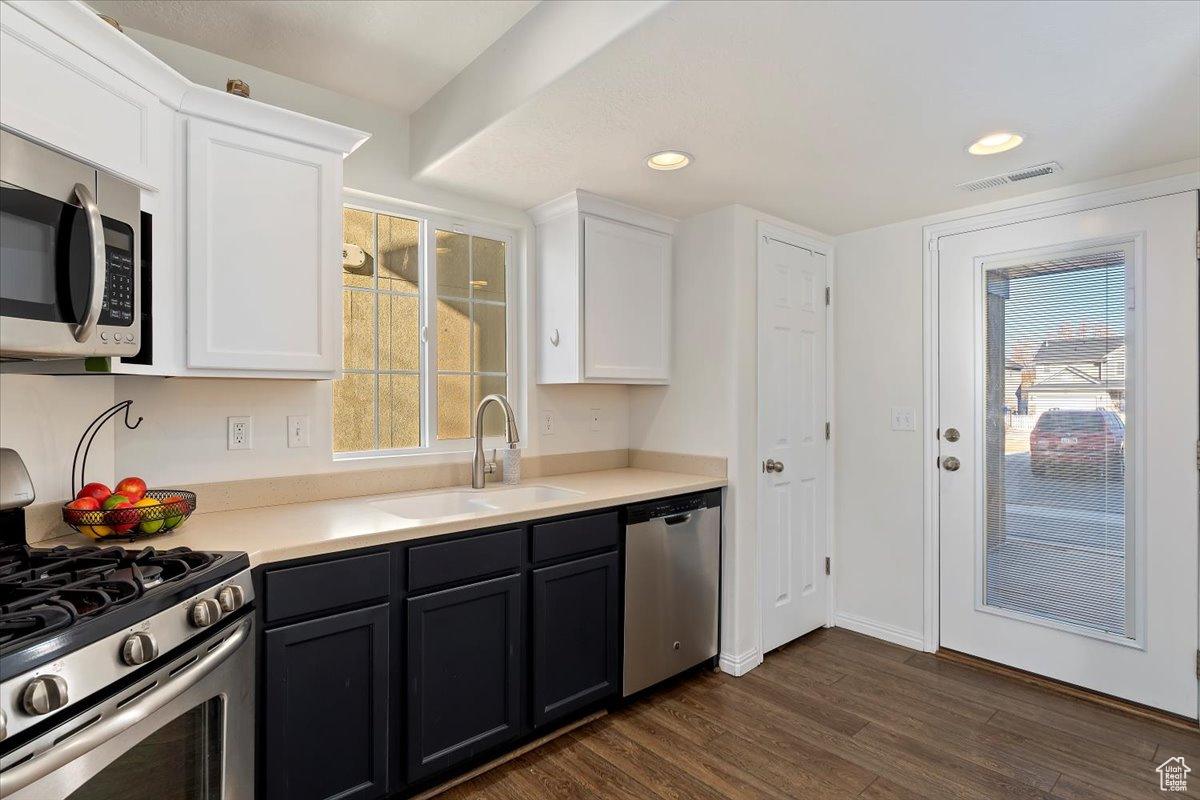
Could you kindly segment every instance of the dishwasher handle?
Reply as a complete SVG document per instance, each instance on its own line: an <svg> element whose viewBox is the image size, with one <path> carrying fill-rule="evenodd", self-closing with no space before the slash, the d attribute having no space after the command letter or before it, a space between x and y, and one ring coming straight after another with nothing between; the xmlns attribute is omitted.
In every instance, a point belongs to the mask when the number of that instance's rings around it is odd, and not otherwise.
<svg viewBox="0 0 1200 800"><path fill-rule="evenodd" d="M690 512L667 517L663 519L664 523L669 526L673 526L686 523L692 519L693 514Z"/></svg>

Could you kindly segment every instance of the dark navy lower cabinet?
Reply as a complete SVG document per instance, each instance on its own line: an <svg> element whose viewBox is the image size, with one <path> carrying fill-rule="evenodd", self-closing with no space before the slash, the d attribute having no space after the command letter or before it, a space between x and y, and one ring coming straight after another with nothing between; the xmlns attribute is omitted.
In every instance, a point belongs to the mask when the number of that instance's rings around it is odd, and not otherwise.
<svg viewBox="0 0 1200 800"><path fill-rule="evenodd" d="M514 574L406 599L406 656L407 780L416 782L517 737L520 733L524 660L522 650L522 575Z"/></svg>
<svg viewBox="0 0 1200 800"><path fill-rule="evenodd" d="M530 604L532 609L531 638L532 667L533 725L538 728L616 694L619 688L619 560L616 551L564 563L532 570Z"/></svg>
<svg viewBox="0 0 1200 800"><path fill-rule="evenodd" d="M389 607L386 603L266 630L263 641L263 735L262 782L267 800L368 800L384 796L389 791L387 771L389 687Z"/></svg>
<svg viewBox="0 0 1200 800"><path fill-rule="evenodd" d="M256 570L260 620L265 630L260 640L258 796L267 800L374 800L417 793L620 697L622 556L619 512L610 509L528 523L268 565Z"/></svg>

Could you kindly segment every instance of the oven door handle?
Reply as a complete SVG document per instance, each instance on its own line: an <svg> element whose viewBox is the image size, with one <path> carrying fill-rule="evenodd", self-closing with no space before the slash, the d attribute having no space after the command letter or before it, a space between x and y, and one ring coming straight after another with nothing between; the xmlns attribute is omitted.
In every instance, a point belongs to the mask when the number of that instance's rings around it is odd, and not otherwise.
<svg viewBox="0 0 1200 800"><path fill-rule="evenodd" d="M241 622L225 640L163 684L143 695L47 751L12 767L0 774L0 797L17 792L109 741L148 717L201 681L229 657L246 641L251 624L248 618Z"/></svg>
<svg viewBox="0 0 1200 800"><path fill-rule="evenodd" d="M88 341L94 333L102 309L106 271L106 254L103 223L100 211L92 191L84 183L75 183L74 192L86 214L91 242L92 279L91 292L83 319L75 328L72 335L79 344Z"/></svg>

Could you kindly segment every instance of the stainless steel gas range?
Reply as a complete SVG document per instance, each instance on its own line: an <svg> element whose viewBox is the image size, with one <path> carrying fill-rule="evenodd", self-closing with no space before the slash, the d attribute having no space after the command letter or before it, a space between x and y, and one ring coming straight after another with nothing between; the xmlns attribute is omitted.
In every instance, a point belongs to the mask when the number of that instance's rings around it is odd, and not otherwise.
<svg viewBox="0 0 1200 800"><path fill-rule="evenodd" d="M8 800L43 800L47 798L149 800L237 800L254 797L254 697L253 588L246 554L111 546L42 549L26 546L21 508L4 508L8 487L0 495L0 796Z"/></svg>

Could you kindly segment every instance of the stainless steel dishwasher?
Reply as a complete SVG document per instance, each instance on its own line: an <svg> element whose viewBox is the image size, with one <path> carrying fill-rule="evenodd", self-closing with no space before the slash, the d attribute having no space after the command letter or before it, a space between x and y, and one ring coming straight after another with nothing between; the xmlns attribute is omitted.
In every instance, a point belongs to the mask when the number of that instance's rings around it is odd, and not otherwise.
<svg viewBox="0 0 1200 800"><path fill-rule="evenodd" d="M623 696L630 695L714 657L718 654L718 635L721 517L720 490L628 507L626 526Z"/></svg>

